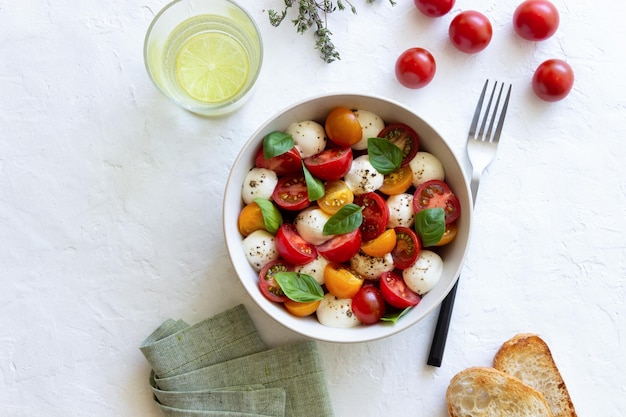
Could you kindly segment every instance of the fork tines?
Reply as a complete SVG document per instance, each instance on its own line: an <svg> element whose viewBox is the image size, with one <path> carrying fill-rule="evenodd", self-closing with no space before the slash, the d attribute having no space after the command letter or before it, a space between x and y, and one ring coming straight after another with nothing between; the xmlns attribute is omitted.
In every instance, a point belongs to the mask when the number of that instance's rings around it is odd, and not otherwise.
<svg viewBox="0 0 626 417"><path fill-rule="evenodd" d="M490 93L488 102L486 107L483 111L483 102L488 88L489 80L486 80L479 99L469 132L469 136L472 138L489 142L496 142L499 140L509 101L512 86L509 84L503 106L499 108L500 102L505 85L504 83L499 83L495 81ZM490 112L495 94L498 89L498 84L500 84L493 112ZM482 115L482 121L477 135L475 133ZM497 119L498 122L494 131L492 130ZM486 134L483 133L489 122Z"/></svg>

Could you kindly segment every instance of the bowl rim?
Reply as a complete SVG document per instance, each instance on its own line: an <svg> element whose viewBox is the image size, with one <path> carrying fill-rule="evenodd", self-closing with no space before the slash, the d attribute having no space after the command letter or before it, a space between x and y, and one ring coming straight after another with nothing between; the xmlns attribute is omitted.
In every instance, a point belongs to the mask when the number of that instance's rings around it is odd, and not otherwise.
<svg viewBox="0 0 626 417"><path fill-rule="evenodd" d="M438 307L456 284L468 253L472 225L473 211L471 205L471 194L467 175L459 159L443 136L429 123L408 107L395 100L379 95L350 92L318 93L299 100L282 108L267 119L251 134L241 148L232 164L225 186L222 207L222 227L228 254L238 279L257 306L275 321L298 334L320 341L336 343L358 343L383 339L406 330L422 320ZM413 310L395 324L381 323L371 326L362 326L346 329L325 327L314 318L312 318L324 331L318 331L313 334L301 325L303 318L288 315L284 308L264 299L259 291L260 298L253 296L251 290L258 291L258 287L241 278L240 268L251 268L249 264L240 265L236 260L245 256L232 237L226 220L236 214L228 212L229 196L234 190L233 178L236 172L235 168L245 163L250 170L249 157L245 151L255 144L271 125L285 113L320 100L333 100L344 97L346 101L381 101L409 113L422 123L436 135L457 166L462 176L462 190L455 186L455 193L463 195L462 205L464 221L466 225L466 243L460 255L460 260L454 271L454 277L436 297L429 307L422 310L419 316L410 317ZM375 326L385 326L386 331L366 331ZM276 313L280 309L285 319L281 320ZM240 199L240 186L236 187ZM345 333L351 337L340 337ZM241 240L241 236L237 234L236 239Z"/></svg>

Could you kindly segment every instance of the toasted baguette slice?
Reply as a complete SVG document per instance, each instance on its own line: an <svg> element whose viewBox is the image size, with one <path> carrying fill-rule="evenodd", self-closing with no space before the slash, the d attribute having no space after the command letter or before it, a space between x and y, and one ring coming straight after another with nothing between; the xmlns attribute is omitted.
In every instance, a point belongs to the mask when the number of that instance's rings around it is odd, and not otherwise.
<svg viewBox="0 0 626 417"><path fill-rule="evenodd" d="M539 392L523 383L519 380L505 373L489 367L473 367L461 371L452 378L446 393L448 412L451 417L553 417L547 402Z"/></svg>
<svg viewBox="0 0 626 417"><path fill-rule="evenodd" d="M494 367L519 379L526 384L541 392L548 403L555 417L576 417L576 413L564 381L554 361L548 346L539 336L532 334L519 334L505 342L495 356L494 361Z"/></svg>

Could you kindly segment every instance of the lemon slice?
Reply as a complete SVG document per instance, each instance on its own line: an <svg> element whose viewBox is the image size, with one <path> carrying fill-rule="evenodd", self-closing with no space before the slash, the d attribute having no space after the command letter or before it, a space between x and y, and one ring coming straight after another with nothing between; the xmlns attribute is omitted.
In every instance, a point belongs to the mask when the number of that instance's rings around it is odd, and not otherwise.
<svg viewBox="0 0 626 417"><path fill-rule="evenodd" d="M249 72L249 64L247 55L242 45L233 38L225 34L217 32L207 32L193 37L186 41L178 52L176 59L176 77L180 86L189 96L198 101L208 103L217 103L227 101L236 95L245 85Z"/></svg>

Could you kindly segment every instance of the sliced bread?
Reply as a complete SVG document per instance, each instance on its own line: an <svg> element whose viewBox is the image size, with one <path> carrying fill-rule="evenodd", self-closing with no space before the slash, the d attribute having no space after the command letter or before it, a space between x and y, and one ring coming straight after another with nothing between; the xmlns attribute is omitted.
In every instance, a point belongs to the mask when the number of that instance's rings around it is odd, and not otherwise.
<svg viewBox="0 0 626 417"><path fill-rule="evenodd" d="M547 344L538 336L534 334L518 334L503 344L494 359L494 368L504 372L519 379L527 385L542 393L550 407L554 417L576 417L576 413L564 381L557 367Z"/></svg>
<svg viewBox="0 0 626 417"><path fill-rule="evenodd" d="M487 367L473 367L461 371L452 378L446 393L446 399L449 415L455 417L553 417L549 407L543 396L539 392L523 383L518 379L496 369Z"/></svg>

